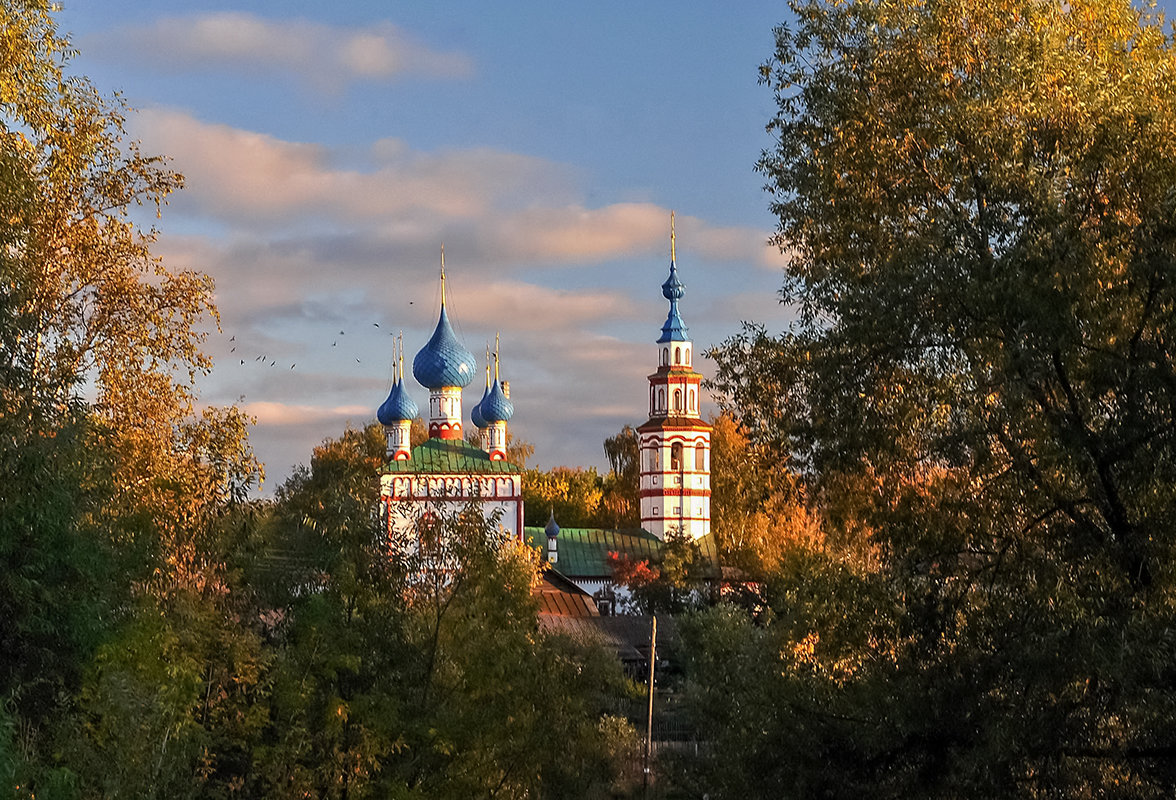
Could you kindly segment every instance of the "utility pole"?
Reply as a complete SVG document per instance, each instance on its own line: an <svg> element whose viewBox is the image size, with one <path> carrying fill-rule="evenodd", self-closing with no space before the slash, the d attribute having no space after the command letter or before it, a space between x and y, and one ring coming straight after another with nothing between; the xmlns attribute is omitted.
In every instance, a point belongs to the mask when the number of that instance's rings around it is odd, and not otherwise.
<svg viewBox="0 0 1176 800"><path fill-rule="evenodd" d="M657 617L653 615L652 620L649 663L647 722L647 735L645 745L643 773L643 796L648 798L648 791L651 767L650 766L652 746L652 731L654 688L656 653L657 627Z"/></svg>

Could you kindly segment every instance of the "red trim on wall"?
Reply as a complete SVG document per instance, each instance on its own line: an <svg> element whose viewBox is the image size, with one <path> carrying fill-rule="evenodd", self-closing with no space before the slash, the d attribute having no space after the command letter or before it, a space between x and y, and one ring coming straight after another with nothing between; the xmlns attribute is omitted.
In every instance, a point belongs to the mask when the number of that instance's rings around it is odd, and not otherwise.
<svg viewBox="0 0 1176 800"><path fill-rule="evenodd" d="M415 494L397 497L390 495L381 495L381 498L395 502L440 501L468 501L472 500L488 502L509 501L522 501L522 495L498 496L474 495L424 495Z"/></svg>
<svg viewBox="0 0 1176 800"><path fill-rule="evenodd" d="M639 490L639 498L654 497L710 497L712 493L709 489L705 490L697 489L684 489L672 487L667 487L663 490Z"/></svg>

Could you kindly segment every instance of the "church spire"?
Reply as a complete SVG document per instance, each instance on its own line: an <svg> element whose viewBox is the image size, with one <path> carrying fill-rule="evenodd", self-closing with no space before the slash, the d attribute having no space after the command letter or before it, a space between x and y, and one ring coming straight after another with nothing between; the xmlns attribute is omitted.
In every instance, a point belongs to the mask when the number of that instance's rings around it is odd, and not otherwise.
<svg viewBox="0 0 1176 800"><path fill-rule="evenodd" d="M669 312L658 342L658 370L649 377L650 420L638 428L640 455L640 510L642 526L660 540L676 532L697 539L710 531L709 447L711 427L700 416L701 375L692 368L692 343L678 309L678 303L685 294L685 287L678 276L676 265L676 232L671 213L669 276L661 286L662 295L670 302Z"/></svg>

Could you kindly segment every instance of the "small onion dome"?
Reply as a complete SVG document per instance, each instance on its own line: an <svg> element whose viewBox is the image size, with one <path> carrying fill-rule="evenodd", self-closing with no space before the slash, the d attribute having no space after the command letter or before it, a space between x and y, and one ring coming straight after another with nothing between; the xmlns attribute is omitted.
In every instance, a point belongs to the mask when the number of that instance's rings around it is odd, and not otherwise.
<svg viewBox="0 0 1176 800"><path fill-rule="evenodd" d="M514 411L513 405L503 392L497 378L494 383L489 393L479 405L480 414L486 423L503 422L509 421L513 415Z"/></svg>
<svg viewBox="0 0 1176 800"><path fill-rule="evenodd" d="M481 407L486 400L490 393L490 388L487 386L481 399L471 410L471 420L476 427L480 429L484 429L488 427L488 423L482 414Z"/></svg>
<svg viewBox="0 0 1176 800"><path fill-rule="evenodd" d="M661 343L673 341L689 341L688 330L678 311L677 303L684 295L684 284L679 281L673 261L671 262L669 278L662 285L662 293L670 302L670 309L666 321L663 325L662 334L656 342Z"/></svg>
<svg viewBox="0 0 1176 800"><path fill-rule="evenodd" d="M472 380L476 366L475 357L457 340L449 321L443 304L435 331L429 341L416 355L413 362L413 373L418 382L430 389L439 389L445 387L466 387Z"/></svg>
<svg viewBox="0 0 1176 800"><path fill-rule="evenodd" d="M395 425L396 423L415 419L419 414L419 409L406 390L402 381L397 381L393 386L387 398L377 411L377 417L380 423L387 426Z"/></svg>
<svg viewBox="0 0 1176 800"><path fill-rule="evenodd" d="M557 537L560 531L560 529L554 517L553 508L552 510L545 528L545 534L549 539Z"/></svg>
<svg viewBox="0 0 1176 800"><path fill-rule="evenodd" d="M669 277L661 286L663 296L668 300L674 301L679 300L684 296L684 291L685 285L678 279L675 264L671 261Z"/></svg>

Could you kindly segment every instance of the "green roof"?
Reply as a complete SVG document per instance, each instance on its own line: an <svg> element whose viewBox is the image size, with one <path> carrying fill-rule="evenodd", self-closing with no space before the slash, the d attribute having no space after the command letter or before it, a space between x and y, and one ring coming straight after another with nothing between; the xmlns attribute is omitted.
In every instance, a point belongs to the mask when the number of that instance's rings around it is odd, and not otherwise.
<svg viewBox="0 0 1176 800"><path fill-rule="evenodd" d="M424 443L412 449L410 459L387 462L383 468L383 473L424 474L515 474L523 472L521 468L504 460L491 460L488 454L479 447L459 439L431 438Z"/></svg>
<svg viewBox="0 0 1176 800"><path fill-rule="evenodd" d="M560 528L558 536L558 560L555 566L558 571L567 576L585 578L611 578L612 572L608 563L608 554L613 551L619 555L627 555L634 560L657 560L662 542L644 530L638 529L620 531L616 530L580 528ZM527 540L532 546L546 550L547 544L545 530L541 527L528 527L523 530Z"/></svg>
<svg viewBox="0 0 1176 800"><path fill-rule="evenodd" d="M560 528L557 540L558 559L553 567L564 575L572 578L593 579L610 579L613 575L607 559L611 552L635 561L648 560L655 564L660 558L662 541L642 529L619 530L580 528ZM544 527L524 527L524 537L531 546L546 552L547 540ZM714 536L710 534L695 540L704 558L717 564Z"/></svg>

